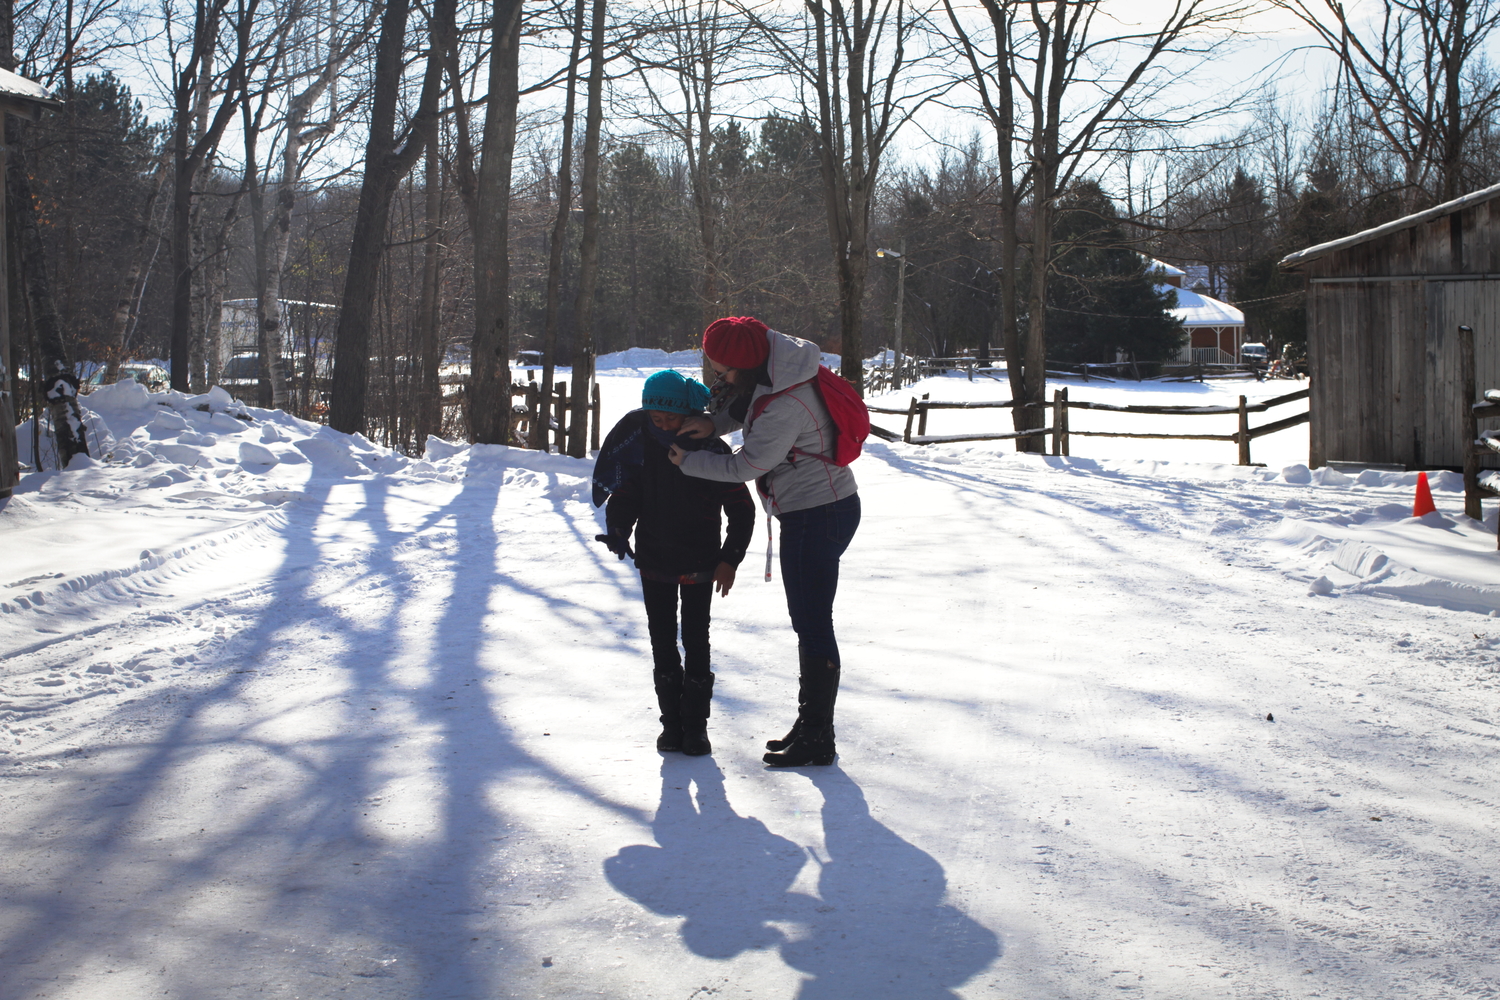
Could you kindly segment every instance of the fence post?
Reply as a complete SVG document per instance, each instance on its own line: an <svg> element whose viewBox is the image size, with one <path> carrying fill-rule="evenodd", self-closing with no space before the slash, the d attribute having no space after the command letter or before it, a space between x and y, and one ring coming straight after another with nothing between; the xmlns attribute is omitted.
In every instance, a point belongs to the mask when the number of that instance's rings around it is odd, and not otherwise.
<svg viewBox="0 0 1500 1000"><path fill-rule="evenodd" d="M1063 415L1065 408L1063 401L1063 390L1057 388L1054 392L1052 408L1053 426L1052 430L1051 455L1057 457L1061 455L1061 450Z"/></svg>
<svg viewBox="0 0 1500 1000"><path fill-rule="evenodd" d="M1250 441L1247 402L1247 397L1241 394L1239 401L1238 423L1239 427L1236 437L1238 444L1239 459L1238 464L1244 466L1251 465Z"/></svg>
<svg viewBox="0 0 1500 1000"><path fill-rule="evenodd" d="M557 425L555 437L555 444L559 454L566 454L567 385L566 381L558 381L553 388L556 396L555 407L555 420Z"/></svg>
<svg viewBox="0 0 1500 1000"><path fill-rule="evenodd" d="M1458 328L1460 344L1460 387L1462 394L1463 419L1461 431L1464 445L1464 462L1463 471L1465 494L1465 515L1473 519L1481 521L1483 516L1481 495L1478 487L1479 457L1474 441L1478 438L1477 420L1473 407L1477 393L1475 367L1475 351L1472 328L1461 324Z"/></svg>
<svg viewBox="0 0 1500 1000"><path fill-rule="evenodd" d="M1070 442L1069 438L1070 426L1070 408L1068 403L1069 395L1069 388L1065 387L1061 390L1062 404L1060 413L1061 421L1061 452L1063 457L1070 457Z"/></svg>
<svg viewBox="0 0 1500 1000"><path fill-rule="evenodd" d="M541 404L541 385L533 381L526 383L526 413L532 425L525 428L529 433L526 448L547 448L547 408Z"/></svg>
<svg viewBox="0 0 1500 1000"><path fill-rule="evenodd" d="M903 438L904 443L911 444L913 421L916 415L918 403L917 397L912 396L907 416Z"/></svg>
<svg viewBox="0 0 1500 1000"><path fill-rule="evenodd" d="M592 389L592 425L590 431L590 450L596 452L600 449L600 425L601 401L599 384L595 382Z"/></svg>
<svg viewBox="0 0 1500 1000"><path fill-rule="evenodd" d="M925 436L927 433L928 411L926 407L922 407L920 414L918 432L919 436ZM921 397L923 401L927 401L930 397L930 393L924 393Z"/></svg>

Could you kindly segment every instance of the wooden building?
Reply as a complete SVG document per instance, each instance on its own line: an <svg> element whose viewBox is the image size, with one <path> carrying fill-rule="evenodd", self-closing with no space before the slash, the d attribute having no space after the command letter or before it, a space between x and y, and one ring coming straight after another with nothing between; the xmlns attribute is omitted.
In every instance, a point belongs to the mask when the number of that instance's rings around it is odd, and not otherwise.
<svg viewBox="0 0 1500 1000"><path fill-rule="evenodd" d="M8 308L9 298L6 284L10 271L5 240L0 237L0 499L10 496L19 479L19 453L17 445L13 382L16 375L12 370ZM0 68L0 127L4 122L4 116L8 114L34 120L38 119L43 108L60 106L42 86ZM6 160L3 142L0 142L0 234L5 233L5 206Z"/></svg>
<svg viewBox="0 0 1500 1000"><path fill-rule="evenodd" d="M1459 327L1466 324L1474 330L1478 390L1500 387L1500 193L1499 184L1369 230L1293 253L1279 262L1282 269L1307 275L1307 334L1310 381L1310 464L1318 467L1332 461L1395 464L1411 469L1463 466L1465 448L1463 410L1472 401L1461 398Z"/></svg>

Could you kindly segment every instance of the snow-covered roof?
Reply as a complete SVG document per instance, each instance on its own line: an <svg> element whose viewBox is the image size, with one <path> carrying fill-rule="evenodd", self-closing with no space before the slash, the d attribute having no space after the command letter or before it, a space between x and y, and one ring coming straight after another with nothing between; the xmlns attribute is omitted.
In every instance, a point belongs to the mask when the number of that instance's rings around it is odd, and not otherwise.
<svg viewBox="0 0 1500 1000"><path fill-rule="evenodd" d="M50 106L62 106L60 102L42 85L6 70L0 68L0 97L19 98Z"/></svg>
<svg viewBox="0 0 1500 1000"><path fill-rule="evenodd" d="M1182 276L1187 273L1182 269L1166 263L1162 261L1142 255L1145 262L1148 273L1155 272L1169 277L1174 276Z"/></svg>
<svg viewBox="0 0 1500 1000"><path fill-rule="evenodd" d="M1185 288L1171 288L1176 293L1178 306L1170 311L1187 327L1209 327L1244 326L1244 312L1225 302ZM1158 285L1158 290L1172 287L1166 285Z"/></svg>
<svg viewBox="0 0 1500 1000"><path fill-rule="evenodd" d="M1279 261L1279 268L1288 269L1305 264L1331 253L1341 250L1448 215L1468 207L1500 196L1500 184L1495 184L1436 206L1342 238L1320 244L1290 254Z"/></svg>

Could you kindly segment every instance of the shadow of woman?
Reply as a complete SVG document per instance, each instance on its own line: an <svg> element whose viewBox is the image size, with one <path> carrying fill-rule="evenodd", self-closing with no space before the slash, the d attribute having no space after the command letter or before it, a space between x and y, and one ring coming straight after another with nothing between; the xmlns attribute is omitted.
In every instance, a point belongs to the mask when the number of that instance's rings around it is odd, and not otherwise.
<svg viewBox="0 0 1500 1000"><path fill-rule="evenodd" d="M788 965L808 975L797 1000L936 1000L956 997L952 991L991 964L1002 953L998 936L943 900L947 889L945 873L937 861L873 818L860 787L835 766L805 772L824 797L822 815L826 854L817 886L821 902L809 912L788 917L809 927L808 933L782 945L781 956Z"/></svg>
<svg viewBox="0 0 1500 1000"><path fill-rule="evenodd" d="M651 826L658 846L629 845L604 862L605 876L616 889L657 914L686 917L681 933L684 944L695 954L712 959L729 959L747 950L767 949L784 944L784 937L770 922L788 919L789 888L807 861L807 854L793 842L770 832L759 819L737 816L726 799L723 774L711 758L673 758L663 759L661 803ZM696 786L696 804L689 786Z"/></svg>

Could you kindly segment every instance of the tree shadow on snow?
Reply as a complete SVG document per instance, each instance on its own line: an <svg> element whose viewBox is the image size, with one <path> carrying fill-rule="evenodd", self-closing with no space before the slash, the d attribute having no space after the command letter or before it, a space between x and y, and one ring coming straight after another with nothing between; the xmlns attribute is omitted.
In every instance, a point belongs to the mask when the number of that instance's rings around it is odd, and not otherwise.
<svg viewBox="0 0 1500 1000"><path fill-rule="evenodd" d="M651 828L658 846L630 845L604 863L605 876L617 890L657 914L685 918L680 931L684 946L705 959L728 960L748 950L778 948L783 962L805 975L797 1000L846 1000L851 997L911 1000L942 1000L1001 955L999 937L944 900L947 884L941 864L874 818L859 786L838 767L786 775L787 780L809 779L823 796L824 858L769 830L758 818L737 816L725 795L722 773L711 760L687 761L669 758L662 764L662 799ZM808 861L818 866L817 896L790 890Z"/></svg>

